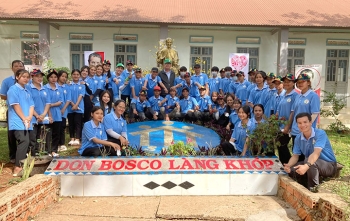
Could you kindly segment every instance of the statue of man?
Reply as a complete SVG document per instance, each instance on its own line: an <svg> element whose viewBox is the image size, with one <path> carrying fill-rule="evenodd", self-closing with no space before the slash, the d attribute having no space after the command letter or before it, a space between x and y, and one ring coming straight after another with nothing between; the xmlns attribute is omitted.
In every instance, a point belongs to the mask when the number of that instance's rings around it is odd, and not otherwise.
<svg viewBox="0 0 350 221"><path fill-rule="evenodd" d="M164 62L165 59L169 59L171 61L171 65L172 69L176 74L178 69L178 64L179 60L177 51L174 49L172 47L173 40L170 38L166 38L165 42L166 46L166 48L164 48L158 51L157 54L157 64L161 65L161 67L163 66Z"/></svg>

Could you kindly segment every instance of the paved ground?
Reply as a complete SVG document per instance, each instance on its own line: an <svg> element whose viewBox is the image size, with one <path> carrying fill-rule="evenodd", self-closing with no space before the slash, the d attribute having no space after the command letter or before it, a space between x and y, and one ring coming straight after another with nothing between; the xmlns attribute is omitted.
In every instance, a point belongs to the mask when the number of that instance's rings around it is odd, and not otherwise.
<svg viewBox="0 0 350 221"><path fill-rule="evenodd" d="M286 203L278 198L273 196L174 196L159 196L157 197L80 197L72 198L68 197L60 198L59 201L40 213L34 220L37 221L78 221L82 220L87 221L134 221L138 220L143 221L180 220L230 220L241 221L245 220L250 221L277 221L300 220L295 210Z"/></svg>

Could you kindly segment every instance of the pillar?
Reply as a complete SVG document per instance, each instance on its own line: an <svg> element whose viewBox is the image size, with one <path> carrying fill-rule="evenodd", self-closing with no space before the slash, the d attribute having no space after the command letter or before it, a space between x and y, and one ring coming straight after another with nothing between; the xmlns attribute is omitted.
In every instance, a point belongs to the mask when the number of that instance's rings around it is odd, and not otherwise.
<svg viewBox="0 0 350 221"><path fill-rule="evenodd" d="M289 29L287 28L281 28L278 33L278 44L277 67L276 74L279 75L285 75L286 73L287 68L288 52L288 41Z"/></svg>
<svg viewBox="0 0 350 221"><path fill-rule="evenodd" d="M40 58L39 56L40 63L41 65L47 61L50 57L50 26L49 22L45 21L39 21L39 52Z"/></svg>

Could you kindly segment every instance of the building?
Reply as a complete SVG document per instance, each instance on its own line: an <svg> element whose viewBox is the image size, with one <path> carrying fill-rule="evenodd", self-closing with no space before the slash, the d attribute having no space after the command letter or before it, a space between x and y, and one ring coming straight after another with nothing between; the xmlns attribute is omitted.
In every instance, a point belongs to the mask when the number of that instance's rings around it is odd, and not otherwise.
<svg viewBox="0 0 350 221"><path fill-rule="evenodd" d="M191 68L197 56L206 61L204 66L206 70L214 65L221 67L227 66L229 53L239 52L250 54L250 67L269 72L280 72L281 68L293 72L296 64L322 64L323 68L321 84L322 89L335 92L341 97L349 94L349 85L350 14L347 10L350 6L350 1L305 0L250 0L243 2L232 0L211 1L207 0L173 0L165 1L155 0L151 1L139 0L121 1L101 0L97 2L89 0L82 1L56 0L39 1L35 0L4 0L0 7L0 46L2 53L0 60L0 80L11 74L10 65L13 59L22 59L28 64L33 63L28 54L34 53L27 42L50 41L50 57L56 66L79 67L83 66L83 51L104 51L106 58L112 61L112 65L131 59L144 69L149 69L156 65L155 52L160 40L169 37L173 38L180 60L180 64ZM350 106L350 98L347 105Z"/></svg>

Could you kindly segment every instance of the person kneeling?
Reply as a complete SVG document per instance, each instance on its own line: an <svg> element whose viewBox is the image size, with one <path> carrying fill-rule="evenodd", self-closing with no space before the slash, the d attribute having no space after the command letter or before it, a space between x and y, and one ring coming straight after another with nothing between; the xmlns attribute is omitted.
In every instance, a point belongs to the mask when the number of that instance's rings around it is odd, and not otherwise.
<svg viewBox="0 0 350 221"><path fill-rule="evenodd" d="M140 121L144 121L146 118L146 112L149 111L150 107L151 107L149 102L146 100L147 93L145 90L141 90L143 91L140 91L139 96L137 99L132 99L131 103L131 107L129 115L130 121L130 122L134 122L136 120L134 119L139 119Z"/></svg>
<svg viewBox="0 0 350 221"><path fill-rule="evenodd" d="M182 90L182 98L179 102L181 113L181 119L191 122L196 122L197 119L195 115L195 112L199 110L199 107L197 102L195 98L189 96L189 92L188 88L184 87Z"/></svg>
<svg viewBox="0 0 350 221"><path fill-rule="evenodd" d="M150 119L157 120L164 120L165 112L165 105L166 99L160 96L161 90L162 89L158 86L155 86L153 90L154 90L154 96L150 97L149 100L151 107L146 113L146 117Z"/></svg>
<svg viewBox="0 0 350 221"><path fill-rule="evenodd" d="M337 166L336 159L329 140L325 131L318 129L314 129L312 126L312 116L308 113L299 113L296 117L296 122L301 133L296 136L293 149L293 155L287 164L284 164L284 170L292 177L297 178L297 181L312 191L319 183L319 176L326 177L333 177L337 170ZM299 155L305 154L305 160L298 163ZM307 178L307 182L304 184L302 178Z"/></svg>
<svg viewBox="0 0 350 221"><path fill-rule="evenodd" d="M91 112L92 120L85 123L83 128L82 135L82 144L78 151L81 156L101 156L105 154L112 156L117 156L116 151L119 150L120 152L120 145L112 142L107 141L107 137L105 129L101 122L103 119L103 111L101 107L93 107Z"/></svg>

